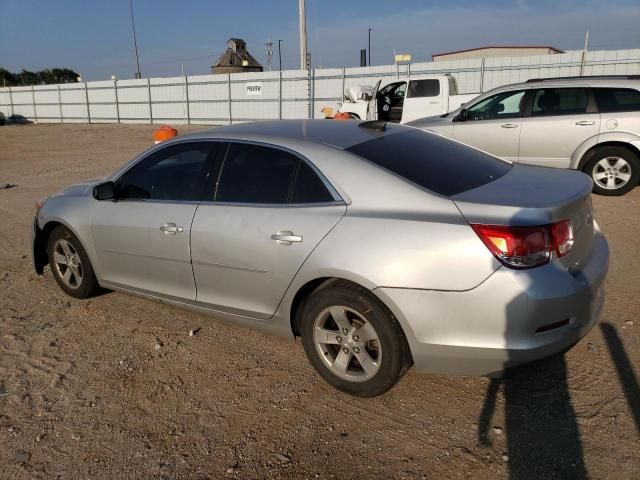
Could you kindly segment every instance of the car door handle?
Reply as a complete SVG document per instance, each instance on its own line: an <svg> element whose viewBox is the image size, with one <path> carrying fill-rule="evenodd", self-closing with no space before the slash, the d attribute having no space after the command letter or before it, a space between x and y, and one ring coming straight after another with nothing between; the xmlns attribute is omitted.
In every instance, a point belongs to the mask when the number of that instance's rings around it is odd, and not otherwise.
<svg viewBox="0 0 640 480"><path fill-rule="evenodd" d="M170 235L174 235L178 233L182 233L183 231L183 227L179 226L178 225L177 227L175 223L166 223L160 227L160 230L164 232L165 234Z"/></svg>
<svg viewBox="0 0 640 480"><path fill-rule="evenodd" d="M518 126L517 124L511 123L501 124L502 129L503 128L517 128Z"/></svg>
<svg viewBox="0 0 640 480"><path fill-rule="evenodd" d="M284 230L278 232L275 234L271 235L271 239L276 240L278 244L283 245L290 245L294 242L303 242L303 236L295 235L292 231Z"/></svg>
<svg viewBox="0 0 640 480"><path fill-rule="evenodd" d="M580 126L585 126L594 125L595 123L595 121L589 121L583 120L585 121L579 121L574 124Z"/></svg>

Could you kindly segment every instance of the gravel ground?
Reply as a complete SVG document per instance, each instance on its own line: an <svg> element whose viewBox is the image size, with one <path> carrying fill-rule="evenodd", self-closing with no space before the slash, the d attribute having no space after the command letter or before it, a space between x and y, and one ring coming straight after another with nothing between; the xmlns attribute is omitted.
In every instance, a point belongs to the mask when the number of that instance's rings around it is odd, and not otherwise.
<svg viewBox="0 0 640 480"><path fill-rule="evenodd" d="M36 200L74 182L107 174L151 143L151 125L32 125L0 127L0 371L0 478L24 479L43 478L386 478L575 478L640 479L640 302L637 295L640 282L640 187L623 198L594 197L596 218L610 241L612 252L606 304L601 323L563 358L520 369L502 380L418 375L412 370L389 394L373 399L355 399L331 389L311 370L299 341L268 336L199 315L119 293L109 293L83 302L64 296L47 270L42 278L33 273L29 258L28 234Z"/></svg>

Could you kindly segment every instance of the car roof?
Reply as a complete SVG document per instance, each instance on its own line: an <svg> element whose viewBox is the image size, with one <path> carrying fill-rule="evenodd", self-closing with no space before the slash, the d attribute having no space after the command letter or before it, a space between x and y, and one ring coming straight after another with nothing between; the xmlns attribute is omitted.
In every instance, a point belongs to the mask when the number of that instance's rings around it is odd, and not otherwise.
<svg viewBox="0 0 640 480"><path fill-rule="evenodd" d="M549 87L573 87L578 86L601 87L640 88L640 78L626 78L604 77L595 77L583 76L585 77L533 79L525 82L500 86L495 88L494 90L521 88L527 89L532 88L538 88L542 86Z"/></svg>
<svg viewBox="0 0 640 480"><path fill-rule="evenodd" d="M360 143L404 130L409 128L390 123L380 122L370 122L351 120L325 120L275 120L238 124L219 127L181 136L180 138L203 139L219 139L252 140L257 138L275 140L298 140L327 145L341 149L345 149Z"/></svg>

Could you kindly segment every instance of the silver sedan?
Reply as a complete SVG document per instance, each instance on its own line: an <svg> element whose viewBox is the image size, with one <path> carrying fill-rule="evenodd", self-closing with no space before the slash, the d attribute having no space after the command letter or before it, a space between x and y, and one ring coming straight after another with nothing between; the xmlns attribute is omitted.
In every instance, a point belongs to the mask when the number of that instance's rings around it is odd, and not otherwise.
<svg viewBox="0 0 640 480"><path fill-rule="evenodd" d="M306 354L320 376L339 389L358 396L377 396L392 387L413 364L419 372L486 375L566 350L586 334L597 321L603 302L603 282L608 268L608 244L594 221L590 196L592 181L582 173L513 164L448 139L416 129L379 122L333 121L267 122L226 127L178 137L153 147L105 179L75 185L40 202L33 229L33 259L38 274L48 265L61 289L75 298L87 298L101 288L118 290L183 307L279 335L301 337Z"/></svg>

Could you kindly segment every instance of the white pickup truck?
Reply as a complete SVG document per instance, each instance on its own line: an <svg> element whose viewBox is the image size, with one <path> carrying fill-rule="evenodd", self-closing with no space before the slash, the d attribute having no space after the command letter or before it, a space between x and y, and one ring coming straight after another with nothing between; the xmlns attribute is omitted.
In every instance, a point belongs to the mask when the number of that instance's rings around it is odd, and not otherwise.
<svg viewBox="0 0 640 480"><path fill-rule="evenodd" d="M411 77L383 81L379 80L374 87L362 86L348 88L345 92L345 100L341 105L337 112L348 114L351 118L371 120L380 120L402 124L420 118L445 114L460 107L464 103L475 97L479 94L459 95L456 80L450 75L420 75Z"/></svg>

